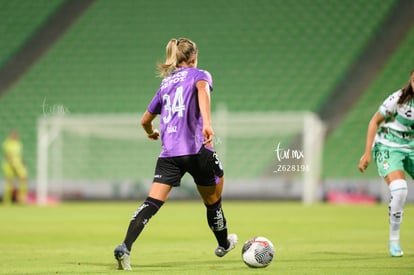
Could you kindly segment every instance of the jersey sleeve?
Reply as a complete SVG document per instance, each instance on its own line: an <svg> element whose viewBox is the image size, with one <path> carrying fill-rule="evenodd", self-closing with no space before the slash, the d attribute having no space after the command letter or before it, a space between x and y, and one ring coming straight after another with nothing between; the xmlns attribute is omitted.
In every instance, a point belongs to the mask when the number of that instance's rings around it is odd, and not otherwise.
<svg viewBox="0 0 414 275"><path fill-rule="evenodd" d="M398 90L389 96L382 104L379 108L378 112L386 118L389 118L394 115L396 114L397 110L398 101L401 93L401 90Z"/></svg>
<svg viewBox="0 0 414 275"><path fill-rule="evenodd" d="M161 114L162 106L162 98L160 98L160 91L157 91L153 98L150 102L147 108L148 111L153 114Z"/></svg>
<svg viewBox="0 0 414 275"><path fill-rule="evenodd" d="M201 80L203 80L207 81L210 87L210 91L213 91L213 87L212 78L211 74L207 71L203 70L199 70L199 71L195 76L195 83L196 83Z"/></svg>

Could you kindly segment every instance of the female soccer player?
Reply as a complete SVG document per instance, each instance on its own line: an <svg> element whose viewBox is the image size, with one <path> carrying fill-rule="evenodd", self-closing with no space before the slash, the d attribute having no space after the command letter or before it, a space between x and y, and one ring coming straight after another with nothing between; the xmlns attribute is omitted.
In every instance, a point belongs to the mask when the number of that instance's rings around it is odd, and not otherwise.
<svg viewBox="0 0 414 275"><path fill-rule="evenodd" d="M211 124L210 109L210 92L212 88L212 76L206 71L197 69L197 58L198 52L196 44L189 39L181 38L179 39L171 39L166 46L166 62L159 65L160 74L163 78L159 88L142 117L141 124L149 139L157 140L161 134L162 149L156 165L152 186L146 199L133 215L131 220L123 243L115 248L114 253L119 269L131 270L130 261L130 252L134 242L150 219L161 207L167 199L172 187L179 186L181 178L187 172L192 176L206 207L208 224L213 232L218 243L215 254L221 258L237 245L237 235L228 233L226 220L221 205L221 196L224 182L222 166L213 148L213 142L214 132ZM152 121L160 114L160 133L153 128Z"/></svg>
<svg viewBox="0 0 414 275"><path fill-rule="evenodd" d="M27 171L23 161L23 145L19 138L19 134L15 131L11 131L8 137L3 144L4 157L2 166L5 179L5 184L3 194L3 204L11 204L13 197L14 181L17 180L18 182L18 190L16 199L18 203L22 204L26 203L27 191Z"/></svg>
<svg viewBox="0 0 414 275"><path fill-rule="evenodd" d="M379 175L384 178L390 190L391 197L389 205L389 222L390 226L389 245L389 250L392 257L400 257L404 255L400 245L400 228L402 220L407 193L407 183L405 177L405 172L414 178L414 69L412 69L409 83L403 88L395 92L388 97L379 108L370 121L368 127L365 151L360 160L359 165L359 169L362 173L366 170L371 160L371 154L376 162Z"/></svg>

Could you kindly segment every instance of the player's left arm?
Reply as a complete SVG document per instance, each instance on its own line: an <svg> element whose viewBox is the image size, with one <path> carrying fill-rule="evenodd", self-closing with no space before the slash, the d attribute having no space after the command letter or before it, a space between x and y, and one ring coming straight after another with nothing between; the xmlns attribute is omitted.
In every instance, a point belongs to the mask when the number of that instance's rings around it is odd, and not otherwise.
<svg viewBox="0 0 414 275"><path fill-rule="evenodd" d="M158 130L153 128L153 121L156 117L157 115L152 113L147 110L148 111L145 111L141 120L141 124L144 130L147 134L148 138L152 139L153 140L157 140L159 136L159 132Z"/></svg>

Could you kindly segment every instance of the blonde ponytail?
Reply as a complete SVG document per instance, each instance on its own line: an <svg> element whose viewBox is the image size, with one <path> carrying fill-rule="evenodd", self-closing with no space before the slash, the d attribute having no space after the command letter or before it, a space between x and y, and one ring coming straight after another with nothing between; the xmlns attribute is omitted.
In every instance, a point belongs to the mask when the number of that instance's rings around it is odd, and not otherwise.
<svg viewBox="0 0 414 275"><path fill-rule="evenodd" d="M158 72L159 76L164 77L168 76L181 62L189 60L193 54L197 54L197 48L196 44L192 41L188 39L184 38L176 39L174 38L169 40L166 47L166 62L158 64Z"/></svg>
<svg viewBox="0 0 414 275"><path fill-rule="evenodd" d="M170 72L174 70L177 64L177 59L176 61L177 53L177 46L178 40L173 38L167 43L166 50L166 59L165 63L162 63L158 64L159 74L161 77L165 77L169 75Z"/></svg>

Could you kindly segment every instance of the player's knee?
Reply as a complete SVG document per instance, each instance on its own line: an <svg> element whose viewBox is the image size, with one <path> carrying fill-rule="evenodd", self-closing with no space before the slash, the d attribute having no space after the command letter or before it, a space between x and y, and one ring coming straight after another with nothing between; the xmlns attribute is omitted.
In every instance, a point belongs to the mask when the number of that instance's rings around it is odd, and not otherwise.
<svg viewBox="0 0 414 275"><path fill-rule="evenodd" d="M207 207L211 205L216 205L217 203L221 203L221 196L217 196L216 194L212 194L207 196L206 195L202 196L203 201L204 203Z"/></svg>

